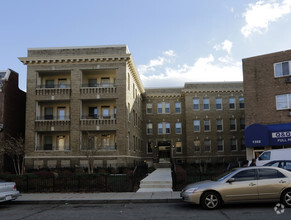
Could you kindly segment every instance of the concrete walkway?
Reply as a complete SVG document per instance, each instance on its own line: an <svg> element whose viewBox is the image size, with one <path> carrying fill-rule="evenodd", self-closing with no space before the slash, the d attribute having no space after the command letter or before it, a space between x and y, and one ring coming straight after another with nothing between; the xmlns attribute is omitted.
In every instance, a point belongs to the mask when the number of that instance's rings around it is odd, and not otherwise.
<svg viewBox="0 0 291 220"><path fill-rule="evenodd" d="M157 169L146 177L146 178L141 181L139 191L138 189L137 193L146 192L172 192L172 182L171 169L169 168L159 168Z"/></svg>

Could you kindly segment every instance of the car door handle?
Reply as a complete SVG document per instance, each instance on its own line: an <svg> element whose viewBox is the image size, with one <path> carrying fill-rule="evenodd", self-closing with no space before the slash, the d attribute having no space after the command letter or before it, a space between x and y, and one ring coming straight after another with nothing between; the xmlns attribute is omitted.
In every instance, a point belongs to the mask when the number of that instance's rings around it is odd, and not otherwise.
<svg viewBox="0 0 291 220"><path fill-rule="evenodd" d="M282 180L280 180L279 183L286 183L286 181Z"/></svg>
<svg viewBox="0 0 291 220"><path fill-rule="evenodd" d="M255 186L257 184L251 183L250 182L249 186Z"/></svg>

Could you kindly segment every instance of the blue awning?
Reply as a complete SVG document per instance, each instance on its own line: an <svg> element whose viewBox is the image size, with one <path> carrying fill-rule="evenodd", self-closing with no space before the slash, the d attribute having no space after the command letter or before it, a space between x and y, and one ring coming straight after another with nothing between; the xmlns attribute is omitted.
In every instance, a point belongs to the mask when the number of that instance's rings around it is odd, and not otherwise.
<svg viewBox="0 0 291 220"><path fill-rule="evenodd" d="M247 147L267 146L280 145L291 145L291 123L286 123L284 124L274 124L268 125L254 124L247 127L246 126L245 133L245 143Z"/></svg>

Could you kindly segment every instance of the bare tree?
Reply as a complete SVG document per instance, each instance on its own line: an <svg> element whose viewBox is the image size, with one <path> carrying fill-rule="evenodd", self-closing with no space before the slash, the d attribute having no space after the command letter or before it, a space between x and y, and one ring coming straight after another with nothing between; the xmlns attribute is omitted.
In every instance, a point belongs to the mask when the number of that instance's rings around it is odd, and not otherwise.
<svg viewBox="0 0 291 220"><path fill-rule="evenodd" d="M24 157L25 153L24 146L24 138L20 136L12 137L13 136L8 136L5 140L2 146L4 146L4 151L6 155L10 157L13 163L14 169L16 174L19 175L23 175L24 171Z"/></svg>

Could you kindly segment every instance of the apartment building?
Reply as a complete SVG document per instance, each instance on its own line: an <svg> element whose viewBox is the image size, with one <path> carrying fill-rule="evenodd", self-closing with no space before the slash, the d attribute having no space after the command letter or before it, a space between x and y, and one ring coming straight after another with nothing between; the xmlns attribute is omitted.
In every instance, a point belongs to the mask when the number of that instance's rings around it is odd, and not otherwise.
<svg viewBox="0 0 291 220"><path fill-rule="evenodd" d="M145 110L144 118L146 135L145 136L147 160L152 160L155 162L162 162L172 160L177 163L199 163L203 162L216 163L222 163L234 161L241 161L245 159L244 128L245 124L244 113L244 103L243 86L241 82L222 83L188 83L182 88L146 89L143 109Z"/></svg>
<svg viewBox="0 0 291 220"><path fill-rule="evenodd" d="M243 59L244 92L245 100L246 134L247 158L250 159L258 157L259 154L265 150L271 149L290 148L291 146L291 88L291 50L279 52L253 57Z"/></svg>
<svg viewBox="0 0 291 220"><path fill-rule="evenodd" d="M167 163L171 161L191 163L204 161L211 162L227 162L233 160L241 160L245 159L244 134L244 97L242 83L186 83L184 87L180 88L144 89L133 59L126 45L108 46L47 48L38 48L28 49L28 56L19 58L21 62L27 66L27 97L26 120L26 154L25 158L26 168L87 167L90 162L94 167L107 166L122 166L141 161L147 161L150 165L158 163Z"/></svg>
<svg viewBox="0 0 291 220"><path fill-rule="evenodd" d="M28 56L19 58L23 64L27 65L27 97L26 120L26 152L25 161L27 169L47 167L51 168L62 167L86 167L91 160L94 167L103 166L120 166L140 160L142 135L141 124L141 106L142 100L141 95L144 90L132 57L126 45L117 45L114 46L78 47L56 48L40 48L28 49Z"/></svg>
<svg viewBox="0 0 291 220"><path fill-rule="evenodd" d="M25 105L26 95L23 91L19 89L18 85L18 81L19 77L18 73L10 69L0 71L0 174L4 171L13 171L12 161L8 157L4 157L4 153L3 144L1 144L11 137L24 137L25 121Z"/></svg>

